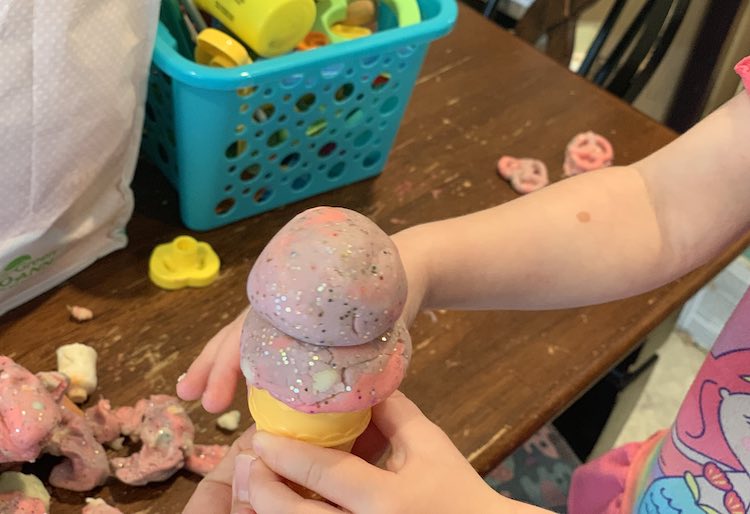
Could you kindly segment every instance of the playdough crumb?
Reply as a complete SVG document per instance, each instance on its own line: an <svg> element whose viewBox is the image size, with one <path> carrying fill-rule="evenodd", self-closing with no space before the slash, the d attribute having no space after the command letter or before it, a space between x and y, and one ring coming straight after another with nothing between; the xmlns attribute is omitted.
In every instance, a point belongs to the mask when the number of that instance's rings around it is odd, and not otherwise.
<svg viewBox="0 0 750 514"><path fill-rule="evenodd" d="M87 505L82 509L82 514L122 514L122 512L118 509L109 505L103 500L99 498L86 498Z"/></svg>
<svg viewBox="0 0 750 514"><path fill-rule="evenodd" d="M83 322L91 320L94 316L93 311L85 307L77 306L67 306L67 310L68 310L72 319L78 322Z"/></svg>
<svg viewBox="0 0 750 514"><path fill-rule="evenodd" d="M241 413L237 410L232 410L220 416L216 421L217 426L223 429L231 432L237 430L239 426L240 419Z"/></svg>

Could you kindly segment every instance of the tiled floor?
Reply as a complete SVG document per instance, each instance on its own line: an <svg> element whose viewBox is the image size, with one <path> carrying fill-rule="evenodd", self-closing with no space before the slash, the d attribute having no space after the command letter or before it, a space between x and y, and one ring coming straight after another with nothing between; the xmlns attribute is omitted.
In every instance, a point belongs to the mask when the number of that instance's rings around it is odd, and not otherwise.
<svg viewBox="0 0 750 514"><path fill-rule="evenodd" d="M658 352L659 358L633 411L615 440L614 446L620 446L629 442L644 440L655 432L671 425L683 398L684 397L705 357L705 351L677 332L673 332Z"/></svg>

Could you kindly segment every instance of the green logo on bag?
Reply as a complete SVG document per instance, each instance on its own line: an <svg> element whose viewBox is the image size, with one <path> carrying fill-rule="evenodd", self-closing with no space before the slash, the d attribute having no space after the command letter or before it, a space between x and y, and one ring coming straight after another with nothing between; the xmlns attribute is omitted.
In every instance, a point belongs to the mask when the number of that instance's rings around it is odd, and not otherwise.
<svg viewBox="0 0 750 514"><path fill-rule="evenodd" d="M13 287L49 266L54 260L56 256L56 250L38 258L34 258L30 255L23 255L13 259L5 265L0 273L0 291Z"/></svg>

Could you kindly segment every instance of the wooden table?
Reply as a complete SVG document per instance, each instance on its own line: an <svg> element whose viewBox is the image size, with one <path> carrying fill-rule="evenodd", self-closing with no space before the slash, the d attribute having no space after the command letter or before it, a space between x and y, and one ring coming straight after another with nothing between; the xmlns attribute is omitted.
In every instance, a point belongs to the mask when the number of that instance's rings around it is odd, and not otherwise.
<svg viewBox="0 0 750 514"><path fill-rule="evenodd" d="M185 232L178 221L175 195L158 173L142 162L134 186L137 193L137 209L128 230L132 241L127 249L106 257L55 290L4 316L0 323L1 351L34 371L54 368L56 346L77 341L95 345L100 356L98 393L110 399L115 406L130 404L151 393L173 393L175 380L198 353L204 342L247 304L243 285L254 259L273 234L296 213L313 205L332 204L357 209L374 218L385 230L396 231L410 225L479 210L517 197L496 174L494 165L502 153L540 158L548 163L554 179L560 178L565 143L577 132L590 129L606 134L613 142L619 164L645 156L671 140L675 134L559 66L464 7L454 33L432 47L383 176L199 236L214 246L224 262L220 279L209 288L168 292L156 288L146 277L147 260L153 246ZM703 285L749 242L748 237L726 250L722 257L687 277L653 293L607 305L573 310L545 312L428 313L419 317L413 329L414 359L403 389L445 431L479 471L483 473L561 411L632 349L648 332ZM117 503L124 512L178 513L199 480L183 471L166 483L136 489L113 483L95 494ZM229 443L233 437L216 431L214 419L194 403L188 408L198 427L197 441ZM55 490L54 513L79 512L85 495ZM85 305L97 312L96 320L80 325L68 321L65 305ZM243 425L250 423L240 394L234 405L243 412Z"/></svg>

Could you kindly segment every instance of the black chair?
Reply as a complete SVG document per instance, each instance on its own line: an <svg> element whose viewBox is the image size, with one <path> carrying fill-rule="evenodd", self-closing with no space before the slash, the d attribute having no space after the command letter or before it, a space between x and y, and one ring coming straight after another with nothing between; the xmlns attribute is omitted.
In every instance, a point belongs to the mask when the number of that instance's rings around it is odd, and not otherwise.
<svg viewBox="0 0 750 514"><path fill-rule="evenodd" d="M615 0L598 33L591 45L577 73L588 78L598 85L629 102L633 101L644 88L662 61L676 34L681 25L690 4L690 0L647 0L624 31L622 36L600 65L596 66L602 49L616 27L629 0ZM487 0L486 4L478 6L486 18L495 19L498 0ZM463 0L470 4L477 4L476 0ZM577 13L571 13L572 21L577 17Z"/></svg>
<svg viewBox="0 0 750 514"><path fill-rule="evenodd" d="M690 4L690 0L647 0L636 15L604 62L594 71L594 65L603 47L619 19L628 0L616 0L610 10L581 65L578 74L589 78L596 84L605 88L617 96L631 102L638 96L650 79L663 59L683 20Z"/></svg>

